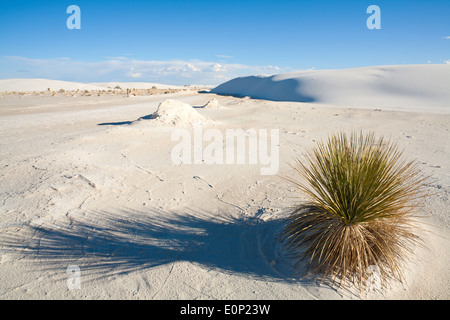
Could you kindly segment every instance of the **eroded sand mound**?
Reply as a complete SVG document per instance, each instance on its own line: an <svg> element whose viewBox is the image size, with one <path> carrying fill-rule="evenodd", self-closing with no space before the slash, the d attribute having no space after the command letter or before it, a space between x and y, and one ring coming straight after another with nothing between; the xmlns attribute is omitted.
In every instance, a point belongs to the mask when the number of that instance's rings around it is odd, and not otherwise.
<svg viewBox="0 0 450 320"><path fill-rule="evenodd" d="M203 124L210 124L214 123L214 121L202 115L197 111L190 105L177 100L168 99L160 103L156 112L152 114L151 118L158 123L163 125L184 126L192 126L195 122L200 122Z"/></svg>
<svg viewBox="0 0 450 320"><path fill-rule="evenodd" d="M203 106L203 108L214 109L219 109L224 107L220 105L217 99L213 99L211 100Z"/></svg>

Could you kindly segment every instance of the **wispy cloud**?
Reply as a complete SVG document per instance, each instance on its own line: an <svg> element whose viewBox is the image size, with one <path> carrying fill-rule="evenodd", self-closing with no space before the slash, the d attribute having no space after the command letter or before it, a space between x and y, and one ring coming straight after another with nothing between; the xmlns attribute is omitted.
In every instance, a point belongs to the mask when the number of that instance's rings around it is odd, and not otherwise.
<svg viewBox="0 0 450 320"><path fill-rule="evenodd" d="M445 39L450 39L450 36L445 36L447 37L442 37Z"/></svg>
<svg viewBox="0 0 450 320"><path fill-rule="evenodd" d="M105 57L106 59L111 60L125 60L129 59L126 57L120 56L118 57Z"/></svg>
<svg viewBox="0 0 450 320"><path fill-rule="evenodd" d="M182 85L187 84L218 84L232 78L245 75L262 74L272 74L290 70L276 66L254 66L232 63L222 63L211 61L201 61L197 60L187 61L182 60L164 61L152 61L131 59L126 57L108 57L101 61L89 62L65 58L37 59L13 56L2 57L0 63L6 68L0 68L0 78L6 78L23 77L25 69L28 78L42 78L62 80L86 82L109 81L129 81L134 80Z"/></svg>
<svg viewBox="0 0 450 320"><path fill-rule="evenodd" d="M214 55L217 57L225 59L229 59L233 58L233 56L225 55Z"/></svg>

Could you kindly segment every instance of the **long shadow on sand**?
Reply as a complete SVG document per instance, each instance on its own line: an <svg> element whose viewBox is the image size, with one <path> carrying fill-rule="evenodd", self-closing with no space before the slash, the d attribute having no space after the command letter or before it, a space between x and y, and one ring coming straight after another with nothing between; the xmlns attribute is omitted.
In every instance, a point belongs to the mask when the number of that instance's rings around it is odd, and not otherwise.
<svg viewBox="0 0 450 320"><path fill-rule="evenodd" d="M96 125L101 126L116 126L125 125L129 125L137 121L141 120L145 120L154 119L154 115L152 114L150 114L145 116L138 118L140 119L130 121L112 122L99 123Z"/></svg>
<svg viewBox="0 0 450 320"><path fill-rule="evenodd" d="M187 261L205 268L215 269L226 273L241 274L247 277L269 278L273 281L295 281L288 266L284 261L282 250L277 235L283 220L263 221L257 214L252 218L241 219L214 217L206 213L191 212L187 209L184 213L124 210L120 212L89 212L81 219L72 221L65 225L51 224L38 227L27 227L17 232L5 232L0 235L0 244L4 250L21 254L25 258L36 259L47 268L59 268L63 265L76 264L85 272L100 278L118 274L148 269L178 261Z"/></svg>
<svg viewBox="0 0 450 320"><path fill-rule="evenodd" d="M116 122L109 122L99 123L96 125L101 126L114 126L129 125L135 122L143 120L149 120L154 119L156 118L154 114L150 114L139 118L135 120L124 121ZM205 107L203 106L191 106L195 109L202 109Z"/></svg>

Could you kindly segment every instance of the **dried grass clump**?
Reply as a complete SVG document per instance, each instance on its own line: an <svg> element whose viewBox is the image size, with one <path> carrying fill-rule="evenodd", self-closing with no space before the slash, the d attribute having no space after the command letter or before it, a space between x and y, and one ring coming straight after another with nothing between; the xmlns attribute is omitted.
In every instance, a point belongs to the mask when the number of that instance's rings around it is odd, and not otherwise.
<svg viewBox="0 0 450 320"><path fill-rule="evenodd" d="M365 135L352 133L349 137L343 132L330 137L327 141L318 143L316 148L305 154L305 162L297 160L293 167L304 181L288 178L293 183L306 195L307 201L293 208L283 232L283 236L296 261L296 267L307 261L308 271L322 275L322 279L328 279L333 284L343 285L348 281L367 289L374 265L379 271L380 280L385 284L389 278L404 280L401 262L412 253L411 248L420 240L414 220L414 215L420 198L424 196L424 187L428 178L422 176L417 162L402 160L402 153L393 143L382 138L376 139L373 133Z"/></svg>

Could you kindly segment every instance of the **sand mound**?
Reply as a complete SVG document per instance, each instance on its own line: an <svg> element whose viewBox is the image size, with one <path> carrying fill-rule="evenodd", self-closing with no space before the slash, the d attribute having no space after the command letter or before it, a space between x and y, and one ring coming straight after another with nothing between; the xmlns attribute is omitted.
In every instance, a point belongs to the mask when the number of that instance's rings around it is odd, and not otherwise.
<svg viewBox="0 0 450 320"><path fill-rule="evenodd" d="M151 119L155 120L160 124L166 125L183 126L190 126L197 122L201 121L202 124L212 124L214 121L202 115L194 109L191 105L172 99L168 99L160 103L156 112L152 114Z"/></svg>
<svg viewBox="0 0 450 320"><path fill-rule="evenodd" d="M303 71L267 76L252 76L236 78L222 84L211 90L212 93L238 95L277 101L290 101L331 104L340 106L357 107L385 108L409 110L413 108L428 111L444 109L450 107L450 65L405 65L403 66L390 66L368 67L340 70L323 70Z"/></svg>
<svg viewBox="0 0 450 320"><path fill-rule="evenodd" d="M219 109L224 107L220 105L217 99L213 99L211 100L203 106L203 108L214 109Z"/></svg>

